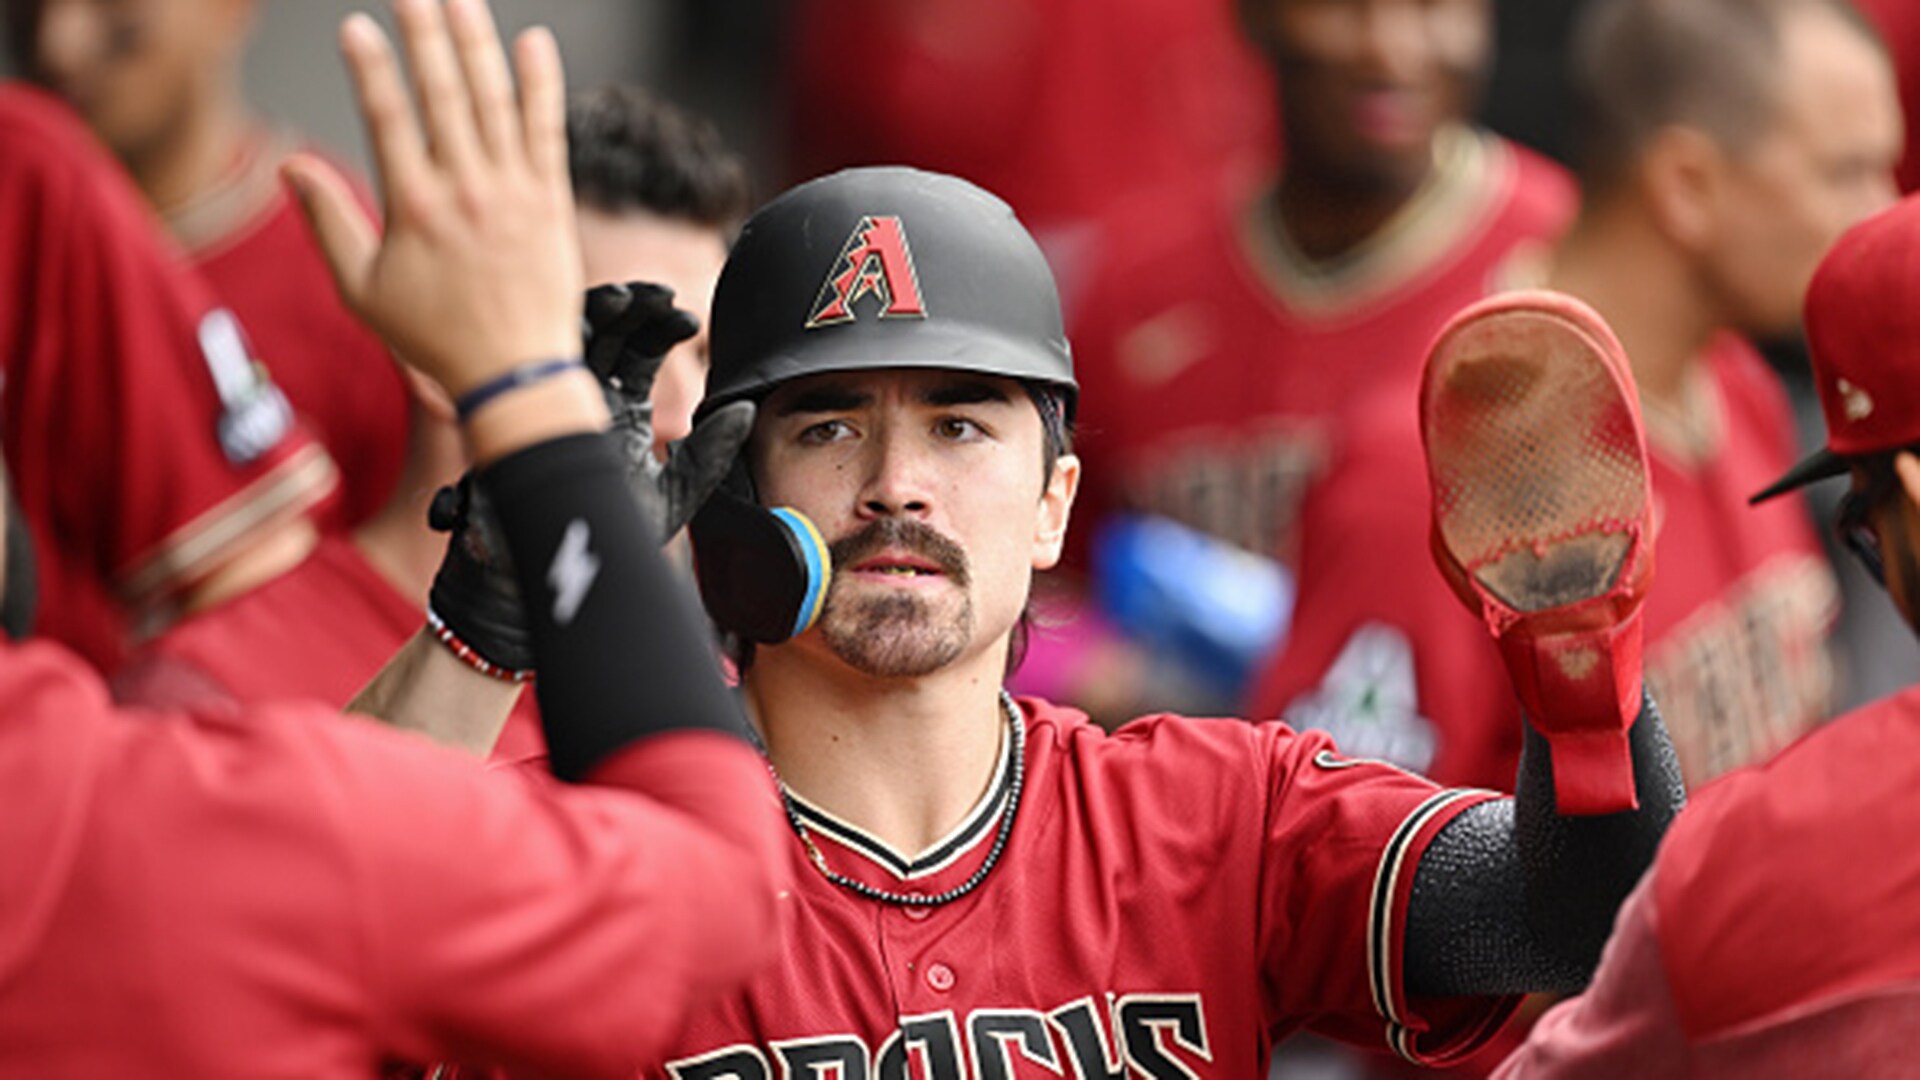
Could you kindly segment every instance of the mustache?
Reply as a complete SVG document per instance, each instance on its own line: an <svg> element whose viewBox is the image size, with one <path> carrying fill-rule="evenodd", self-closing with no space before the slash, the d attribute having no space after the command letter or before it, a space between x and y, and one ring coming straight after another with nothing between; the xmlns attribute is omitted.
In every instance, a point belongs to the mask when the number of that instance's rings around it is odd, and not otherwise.
<svg viewBox="0 0 1920 1080"><path fill-rule="evenodd" d="M833 567L845 566L886 550L899 550L925 558L958 585L965 586L970 580L967 557L958 544L924 523L904 518L880 518L856 532L831 543L829 551Z"/></svg>

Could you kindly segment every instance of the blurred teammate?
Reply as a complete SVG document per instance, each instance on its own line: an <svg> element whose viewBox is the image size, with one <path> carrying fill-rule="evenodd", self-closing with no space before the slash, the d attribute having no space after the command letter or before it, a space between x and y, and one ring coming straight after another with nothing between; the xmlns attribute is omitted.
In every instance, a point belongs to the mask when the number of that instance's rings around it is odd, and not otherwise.
<svg viewBox="0 0 1920 1080"><path fill-rule="evenodd" d="M429 587L445 553L446 535L428 529L428 503L436 490L456 479L467 464L450 405L434 386L415 385L407 469L386 508L346 536L327 537L302 565L242 597L183 622L141 651L114 682L116 697L133 704L178 706L214 700L261 701L300 695L343 706L420 625ZM687 435L706 365L704 319L730 233L748 208L744 169L711 128L672 106L630 89L608 87L573 95L568 108L568 146L584 272L589 284L638 280L671 286L678 304L699 314L703 330L668 353L653 386L654 439L658 445ZM512 762L540 754L538 713L527 695L494 746L490 737L472 748Z"/></svg>
<svg viewBox="0 0 1920 1080"><path fill-rule="evenodd" d="M1920 695L1911 688L1843 716L1766 763L1732 773L1704 790L1676 822L1649 873L1628 902L1591 989L1545 1017L1501 1077L1692 1078L1775 1076L1893 1077L1907 1074L1919 962L1912 906L1903 902L1916 873L1911 846ZM1852 476L1836 528L1910 626L1920 626L1920 344L1910 309L1920 282L1920 203L1911 198L1851 231L1823 261L1807 297L1806 320L1816 383L1828 427L1827 447L1789 472L1758 498L1770 498L1827 476Z"/></svg>
<svg viewBox="0 0 1920 1080"><path fill-rule="evenodd" d="M242 62L260 0L5 0L16 9L19 35L11 40L19 70L69 102L128 171L220 300L237 315L258 357L342 470L340 500L323 515L329 529L360 523L381 508L399 477L407 445L408 394L399 371L380 342L345 310L279 176L279 167L304 139L256 113L243 96Z"/></svg>
<svg viewBox="0 0 1920 1080"><path fill-rule="evenodd" d="M1784 466L1793 453L1793 424L1782 389L1745 339L1794 333L1801 297L1818 258L1843 229L1892 199L1891 169L1900 147L1900 117L1885 52L1851 8L1833 0L1603 0L1591 9L1574 46L1585 207L1552 263L1550 283L1592 303L1618 332L1632 361L1647 421L1661 523L1656 553L1663 575L1647 606L1647 680L1662 705L1690 785L1770 753L1827 716L1832 678L1825 637L1836 608L1832 576L1796 500L1750 511L1745 496ZM1403 713L1427 716L1499 693L1504 682L1491 656L1420 602L1419 536L1399 529L1389 500L1418 497L1410 481L1391 482L1406 466L1380 457L1374 484L1325 498L1328 528L1309 532L1294 639L1254 697L1257 712L1285 712L1297 722L1364 723L1369 705L1391 696L1344 665L1343 641L1390 633L1411 642L1418 694L1393 703ZM1439 726L1440 747L1431 760L1394 759L1452 782L1466 782L1445 740L1492 739L1506 729L1496 709Z"/></svg>
<svg viewBox="0 0 1920 1080"><path fill-rule="evenodd" d="M1083 541L1122 511L1166 517L1289 567L1302 590L1333 579L1302 566L1303 516L1320 492L1368 498L1370 480L1346 475L1360 449L1398 453L1412 497L1382 497L1408 536L1423 534L1413 392L1423 351L1447 317L1533 266L1574 210L1573 186L1558 166L1467 123L1491 59L1492 5L1486 0L1242 0L1240 20L1278 78L1283 170L1253 198L1219 205L1178 196L1128 210L1137 225L1081 307L1073 338L1087 378L1081 451L1089 465ZM1518 726L1511 723L1490 747L1475 724L1459 738L1438 738L1504 702L1504 693L1484 701L1460 697L1380 734L1327 724L1354 752L1380 756L1387 741L1424 747L1421 764L1490 787L1507 783ZM1403 638L1355 640L1357 665L1377 673L1389 702L1411 697L1412 670L1452 658L1413 656ZM1422 582L1438 623L1478 649L1471 622L1435 582ZM1069 684L1072 698L1137 681L1138 663L1091 669ZM1424 555L1405 562L1412 575L1425 571Z"/></svg>
<svg viewBox="0 0 1920 1080"><path fill-rule="evenodd" d="M60 641L104 671L121 663L131 635L171 616L243 591L297 563L315 542L308 511L333 490L337 474L326 454L291 423L284 398L262 377L239 324L165 242L123 174L64 105L36 91L9 83L0 96L0 229L9 239L0 249L0 433L13 468L13 491L38 551L39 613L32 632Z"/></svg>
<svg viewBox="0 0 1920 1080"><path fill-rule="evenodd" d="M413 121L395 58L371 19L350 19L341 35L393 201L382 240L366 226L344 181L312 157L293 165L352 302L462 405L463 432L519 562L556 774L598 789L495 776L416 739L299 704L171 715L113 711L97 678L55 644L6 645L0 667L0 772L10 796L0 838L18 880L0 895L0 1073L21 1076L375 1076L386 1061L462 1053L548 1075L624 1075L650 1060L684 1013L741 977L775 940L778 814L690 605L651 548L660 539L631 494L598 386L577 359L579 275L565 175L559 60L550 35L536 31L518 43L519 102L485 8L475 0L449 5L456 50L436 2L404 0L397 7L415 66L432 74L423 110L433 149ZM398 656L378 686L386 719L501 712L513 693L423 635Z"/></svg>

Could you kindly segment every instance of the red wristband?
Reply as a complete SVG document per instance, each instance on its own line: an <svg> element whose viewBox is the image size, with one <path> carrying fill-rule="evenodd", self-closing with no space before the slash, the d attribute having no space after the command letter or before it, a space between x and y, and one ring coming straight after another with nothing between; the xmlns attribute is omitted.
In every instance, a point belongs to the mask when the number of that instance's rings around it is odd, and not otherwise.
<svg viewBox="0 0 1920 1080"><path fill-rule="evenodd" d="M468 666L485 675L504 681L518 683L531 680L535 674L533 670L513 669L491 662L458 637L432 609L428 608L426 614L427 628L437 641Z"/></svg>

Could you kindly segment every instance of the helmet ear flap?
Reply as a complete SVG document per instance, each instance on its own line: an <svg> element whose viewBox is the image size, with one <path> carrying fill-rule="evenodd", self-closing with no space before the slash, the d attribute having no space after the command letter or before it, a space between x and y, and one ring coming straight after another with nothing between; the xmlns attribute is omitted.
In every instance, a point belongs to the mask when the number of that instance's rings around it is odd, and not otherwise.
<svg viewBox="0 0 1920 1080"><path fill-rule="evenodd" d="M811 521L793 508L764 508L756 500L744 459L737 460L725 481L688 524L701 598L711 618L721 630L757 644L777 644L805 632L819 616L831 576L831 559L825 542Z"/></svg>

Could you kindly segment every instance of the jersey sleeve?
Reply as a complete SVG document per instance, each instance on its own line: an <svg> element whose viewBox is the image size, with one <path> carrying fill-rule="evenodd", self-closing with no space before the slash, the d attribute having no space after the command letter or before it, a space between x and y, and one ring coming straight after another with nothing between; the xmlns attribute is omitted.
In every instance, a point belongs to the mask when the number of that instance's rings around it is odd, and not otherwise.
<svg viewBox="0 0 1920 1080"><path fill-rule="evenodd" d="M1533 1028L1527 1040L1495 1073L1496 1080L1612 1080L1619 1077L1682 1077L1689 1074L1689 1051L1668 983L1660 944L1654 876L1651 871L1625 902L1594 979L1585 993L1550 1010Z"/></svg>
<svg viewBox="0 0 1920 1080"><path fill-rule="evenodd" d="M392 753L360 755L331 804L351 853L359 922L367 947L374 1016L387 1018L380 1042L406 1061L490 1061L540 1075L632 1075L678 1032L683 1019L771 956L775 939L776 841L784 829L765 765L749 747L722 736L699 733L657 737L617 755L595 778L611 786L567 786L516 770L487 770L427 746L392 745Z"/></svg>
<svg viewBox="0 0 1920 1080"><path fill-rule="evenodd" d="M330 492L336 480L331 459L293 424L283 398L252 358L243 332L165 240L126 177L64 107L34 91L8 86L0 97L0 229L10 240L0 248L0 336L5 364L0 418L15 488L49 568L40 631L61 637L71 607L61 599L71 577L89 579L123 609L155 607L214 570L271 524L303 513ZM92 660L109 647L76 630Z"/></svg>
<svg viewBox="0 0 1920 1080"><path fill-rule="evenodd" d="M1282 1025L1298 1021L1323 1034L1362 1046L1386 1046L1408 1060L1429 1066L1451 1063L1480 1047L1518 1006L1518 996L1410 1000L1403 985L1406 914L1416 867L1433 838L1464 809L1496 797L1492 792L1443 788L1387 764L1342 756L1323 733L1276 737L1270 769L1261 901L1265 918L1258 941L1268 993Z"/></svg>

